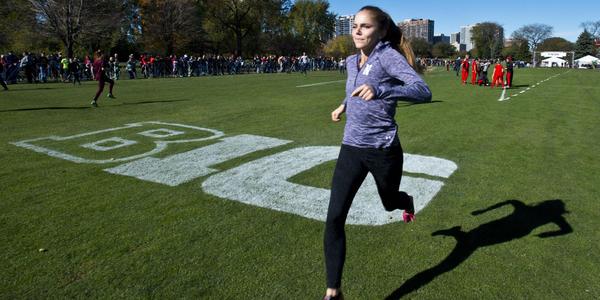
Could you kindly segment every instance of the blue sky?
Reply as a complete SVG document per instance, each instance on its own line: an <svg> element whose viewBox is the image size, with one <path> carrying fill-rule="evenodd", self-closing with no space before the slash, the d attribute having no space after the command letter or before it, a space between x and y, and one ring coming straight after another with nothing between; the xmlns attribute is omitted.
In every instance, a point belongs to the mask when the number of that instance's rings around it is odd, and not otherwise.
<svg viewBox="0 0 600 300"><path fill-rule="evenodd" d="M375 0L371 1L343 0L329 0L331 12L341 15L355 14L357 10L366 5L373 5L378 6L389 13L396 22L409 18L426 18L435 20L435 35L443 34L448 35L459 31L461 26L487 21L497 22L505 28L505 37L510 37L513 31L524 25L535 23L547 24L554 27L553 36L561 37L574 42L583 30L579 25L585 21L600 21L600 1L569 0L565 1L548 0L540 1L513 0L491 1L425 1Z"/></svg>

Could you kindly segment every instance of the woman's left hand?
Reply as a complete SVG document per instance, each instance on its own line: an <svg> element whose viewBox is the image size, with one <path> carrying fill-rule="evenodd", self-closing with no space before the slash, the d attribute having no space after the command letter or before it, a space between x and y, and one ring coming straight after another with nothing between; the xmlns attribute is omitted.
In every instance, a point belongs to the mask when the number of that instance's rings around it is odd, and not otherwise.
<svg viewBox="0 0 600 300"><path fill-rule="evenodd" d="M375 96L375 93L373 89L370 85L364 84L357 88L352 92L351 96L357 96L361 98L366 101L372 100Z"/></svg>

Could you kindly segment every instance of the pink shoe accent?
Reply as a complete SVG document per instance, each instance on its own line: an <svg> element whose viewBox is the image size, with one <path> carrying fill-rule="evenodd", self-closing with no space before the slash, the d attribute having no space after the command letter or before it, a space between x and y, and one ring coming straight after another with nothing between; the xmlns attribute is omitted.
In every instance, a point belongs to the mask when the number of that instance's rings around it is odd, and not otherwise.
<svg viewBox="0 0 600 300"><path fill-rule="evenodd" d="M415 219L414 199L412 196L409 196L410 202L408 208L403 211L402 216L404 222L407 223L413 222Z"/></svg>
<svg viewBox="0 0 600 300"><path fill-rule="evenodd" d="M405 211L403 211L402 217L404 222L407 223L413 222L415 220L415 216L414 213L408 213Z"/></svg>

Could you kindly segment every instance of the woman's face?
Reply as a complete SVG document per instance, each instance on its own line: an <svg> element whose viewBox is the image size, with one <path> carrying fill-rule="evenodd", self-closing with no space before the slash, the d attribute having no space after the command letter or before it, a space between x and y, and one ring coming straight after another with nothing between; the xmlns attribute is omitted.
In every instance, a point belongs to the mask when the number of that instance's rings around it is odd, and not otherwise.
<svg viewBox="0 0 600 300"><path fill-rule="evenodd" d="M357 49L364 51L370 52L377 44L381 39L380 30L377 23L369 11L360 11L355 17L352 29L352 34L353 40Z"/></svg>

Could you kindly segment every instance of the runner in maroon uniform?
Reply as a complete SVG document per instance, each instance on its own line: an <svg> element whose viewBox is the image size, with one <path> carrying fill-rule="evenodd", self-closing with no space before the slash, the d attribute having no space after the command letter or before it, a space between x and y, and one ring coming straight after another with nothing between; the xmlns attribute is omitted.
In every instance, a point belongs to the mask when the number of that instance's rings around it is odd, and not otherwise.
<svg viewBox="0 0 600 300"><path fill-rule="evenodd" d="M97 57L93 64L94 78L99 83L97 92L91 104L94 107L98 107L97 101L99 97L102 93L106 82L110 83L109 84L109 91L108 98L115 98L112 93L113 91L114 81L107 76L106 72L108 69L108 64L105 59L105 57L101 50L97 50Z"/></svg>

